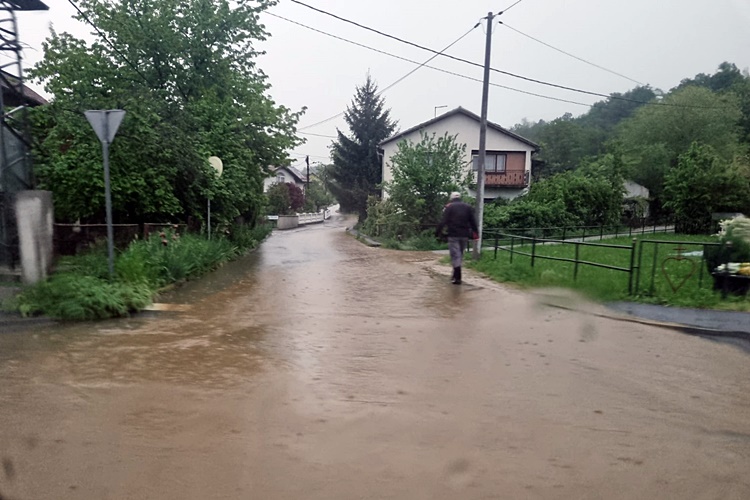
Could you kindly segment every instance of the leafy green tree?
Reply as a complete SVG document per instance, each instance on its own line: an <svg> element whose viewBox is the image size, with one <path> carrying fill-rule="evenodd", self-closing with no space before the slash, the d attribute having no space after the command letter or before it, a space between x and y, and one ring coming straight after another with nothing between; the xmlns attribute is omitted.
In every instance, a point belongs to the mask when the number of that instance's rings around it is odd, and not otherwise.
<svg viewBox="0 0 750 500"><path fill-rule="evenodd" d="M623 123L619 135L632 179L648 188L656 204L654 208L658 211L663 200L664 179L670 169L676 166L678 157L687 151L694 141L712 146L718 155L728 161L741 150L738 139L739 123L741 113L735 97L728 95L718 95L705 88L685 87L665 97L659 106L649 106L639 109L632 118Z"/></svg>
<svg viewBox="0 0 750 500"><path fill-rule="evenodd" d="M746 78L734 63L724 62L719 65L716 73L712 75L701 73L690 79L683 79L680 84L673 90L679 90L690 86L703 87L717 93L730 90L737 84L746 79Z"/></svg>
<svg viewBox="0 0 750 500"><path fill-rule="evenodd" d="M342 210L357 212L361 222L367 217L367 197L373 195L377 195L382 178L382 167L378 152L378 144L391 135L396 127L396 123L390 117L390 111L385 109L383 100L378 94L376 84L368 74L365 84L357 88L352 104L346 110L344 118L350 129L350 137L338 130L338 137L332 146L333 167L330 173L329 185L331 190L341 205Z"/></svg>
<svg viewBox="0 0 750 500"><path fill-rule="evenodd" d="M621 178L618 182L613 182L611 176L603 174L604 169L600 167L590 167L589 171L566 172L538 182L533 185L528 195L528 200L544 204L557 204L566 215L562 219L569 223L577 225L594 225L615 223L620 219L622 207L623 193L623 186Z"/></svg>
<svg viewBox="0 0 750 500"><path fill-rule="evenodd" d="M33 124L38 143L35 152L39 185L53 191L57 216L62 219L104 220L104 209L100 147L82 114L82 110L121 108L128 112L111 150L113 209L118 223L183 219L192 216L203 219L206 197L211 196L213 212L219 220L227 221L241 215L252 221L263 205L262 184L268 165L282 164L287 149L298 143L293 130L299 114L275 104L267 94L267 77L256 67L257 43L267 36L257 16L274 1L240 2L221 0L81 0L79 5L98 30L91 45L66 33L52 33L44 44L45 58L30 72L55 97L49 105L34 109ZM223 159L224 175L216 178L206 161L212 154Z"/></svg>
<svg viewBox="0 0 750 500"><path fill-rule="evenodd" d="M513 128L514 132L540 144L541 150L535 159L532 170L535 180L562 172L576 169L585 159L595 157L605 152L608 143L614 138L616 126L629 117L639 108L655 98L655 93L649 86L640 86L623 94L613 93L608 99L595 103L587 113L575 118L569 113L549 122L542 120L533 124L525 120Z"/></svg>
<svg viewBox="0 0 750 500"><path fill-rule="evenodd" d="M332 204L333 200L332 196L326 191L322 181L312 180L306 188L304 195L305 198L304 209L310 212L316 212Z"/></svg>
<svg viewBox="0 0 750 500"><path fill-rule="evenodd" d="M398 150L391 159L393 180L385 184L385 189L393 203L401 209L407 216L425 225L437 224L450 192L462 190L468 183L464 161L466 145L459 145L456 141L456 137L446 134L441 137L422 133L420 142L402 141L398 144Z"/></svg>
<svg viewBox="0 0 750 500"><path fill-rule="evenodd" d="M747 210L750 206L750 176L746 167L731 164L720 157L712 147L693 142L688 152L680 156L677 166L666 174L664 198L666 207L674 213L677 231L689 234L705 234L711 230L713 212L731 212Z"/></svg>

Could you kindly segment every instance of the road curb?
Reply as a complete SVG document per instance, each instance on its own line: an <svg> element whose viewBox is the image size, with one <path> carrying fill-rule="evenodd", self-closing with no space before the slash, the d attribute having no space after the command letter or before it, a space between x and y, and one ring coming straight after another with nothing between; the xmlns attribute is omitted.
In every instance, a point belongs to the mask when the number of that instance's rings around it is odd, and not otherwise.
<svg viewBox="0 0 750 500"><path fill-rule="evenodd" d="M737 339L750 342L750 333L741 331L714 329L700 326L661 321L627 315L618 314L614 312L601 313L555 303L542 300L539 302L546 306L566 310L617 321L635 323L645 325L671 329L687 334L708 337Z"/></svg>
<svg viewBox="0 0 750 500"><path fill-rule="evenodd" d="M359 241L370 247L381 247L382 245L381 243L376 241L372 239L367 236L361 234L356 230L350 228L346 228L346 232L354 237Z"/></svg>

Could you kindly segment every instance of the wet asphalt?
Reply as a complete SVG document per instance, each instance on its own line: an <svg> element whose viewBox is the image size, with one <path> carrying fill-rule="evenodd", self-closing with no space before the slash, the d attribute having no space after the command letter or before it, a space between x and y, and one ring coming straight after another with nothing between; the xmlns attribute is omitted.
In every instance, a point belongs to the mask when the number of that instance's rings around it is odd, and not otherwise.
<svg viewBox="0 0 750 500"><path fill-rule="evenodd" d="M160 298L157 312L93 324L40 324L30 331L0 334L0 497L13 499L228 498L288 499L661 498L750 498L750 396L747 390L750 370L746 351L659 327L610 319L574 297L557 298L575 307L547 307L549 295L523 293L468 274L465 286L449 285L449 270L430 253L404 253L364 246L343 230L351 222L337 216L326 224L275 233L258 251Z"/></svg>

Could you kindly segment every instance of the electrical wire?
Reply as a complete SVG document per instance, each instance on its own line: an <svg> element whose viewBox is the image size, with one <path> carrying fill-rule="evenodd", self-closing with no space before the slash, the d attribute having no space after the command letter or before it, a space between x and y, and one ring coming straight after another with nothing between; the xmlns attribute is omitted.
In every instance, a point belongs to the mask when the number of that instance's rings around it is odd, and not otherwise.
<svg viewBox="0 0 750 500"><path fill-rule="evenodd" d="M607 94L585 90L545 81L497 69L498 68L490 68L491 71L508 76L543 85L588 95L629 102L647 105L675 107L697 109L725 109L723 108L685 105L659 102L641 101L624 97L619 95ZM477 67L484 68L484 65L479 63L444 53L440 53L435 50L413 42L389 34L307 4L299 0L291 0L292 2L303 6L312 10L356 26L363 29L417 48Z"/></svg>
<svg viewBox="0 0 750 500"><path fill-rule="evenodd" d="M385 51L329 33L307 25L270 12L265 13L280 19L341 41L407 62L418 65L418 67L387 87L378 92L379 95L386 91L421 67L426 67L447 74L472 81L482 83L481 79L426 64L438 56L436 54L426 61L421 63L417 61ZM523 90L491 82L491 86L523 94L550 100L588 107L592 106L591 104L560 98ZM315 123L299 128L297 133L302 133L302 131L327 123L345 114L345 111ZM465 37L471 30L462 36Z"/></svg>
<svg viewBox="0 0 750 500"><path fill-rule="evenodd" d="M523 1L524 0L518 0L510 6L505 9L497 13L498 16L503 14L517 5Z"/></svg>
<svg viewBox="0 0 750 500"><path fill-rule="evenodd" d="M389 53L385 51L378 49L326 32L276 14L267 12L267 14L311 30L339 40L389 56L398 58L417 65L417 67L413 69L389 85L377 92L378 97L410 76L415 72L423 67L432 67L426 65L431 61L450 48L467 36L482 23L477 23L470 29L439 52L435 54L425 61L421 63ZM345 112L340 113L315 123L298 129L299 132L328 122L343 116Z"/></svg>
<svg viewBox="0 0 750 500"><path fill-rule="evenodd" d="M107 37L90 19L78 6L73 0L68 0L68 1L85 21L86 23L90 25L109 46L123 59L125 63L129 66L143 79L146 84L150 85L148 78L114 45Z"/></svg>
<svg viewBox="0 0 750 500"><path fill-rule="evenodd" d="M521 35L556 51L580 61L589 65L605 71L612 74L623 78L644 87L646 84L625 75L584 59L575 55L558 48L539 39L525 33L513 27L502 21L499 21L499 24Z"/></svg>
<svg viewBox="0 0 750 500"><path fill-rule="evenodd" d="M334 136L321 134L315 133L298 131L297 133L305 135L327 138L335 139L338 137Z"/></svg>

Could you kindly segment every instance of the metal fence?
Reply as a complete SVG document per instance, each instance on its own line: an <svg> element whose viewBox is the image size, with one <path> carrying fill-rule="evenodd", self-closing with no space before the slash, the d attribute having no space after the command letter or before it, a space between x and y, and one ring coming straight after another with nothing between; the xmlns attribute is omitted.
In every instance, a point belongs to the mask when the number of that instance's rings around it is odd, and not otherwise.
<svg viewBox="0 0 750 500"><path fill-rule="evenodd" d="M509 253L509 261L512 265L515 256L529 257L532 268L538 260L565 262L572 264L573 280L577 282L580 266L586 266L606 269L627 274L627 288L629 296L641 293L652 296L675 293L687 286L707 288L710 283L713 289L721 290L725 295L729 292L741 291L745 283L734 283L726 274L716 273L711 267L717 262L726 263L728 255L721 243L659 240L633 238L632 243L628 245L586 242L580 238L564 239L539 238L500 232L495 232L484 241L491 243L490 248L494 248L494 260L500 251ZM594 261L581 258L581 247L609 249L620 255L607 262ZM573 256L557 256L540 253L539 248L548 245L574 246ZM710 267L707 257L711 249L718 249L718 256ZM673 247L671 252L664 252L665 245ZM619 260L628 264L616 264Z"/></svg>
<svg viewBox="0 0 750 500"><path fill-rule="evenodd" d="M566 240L576 239L583 241L594 239L617 238L616 237L675 232L675 224L671 221L655 222L647 225L647 219L640 219L638 225L610 224L571 226L538 227L520 228L486 228L483 232L487 238L496 233L512 234L518 236L535 237L539 239Z"/></svg>

